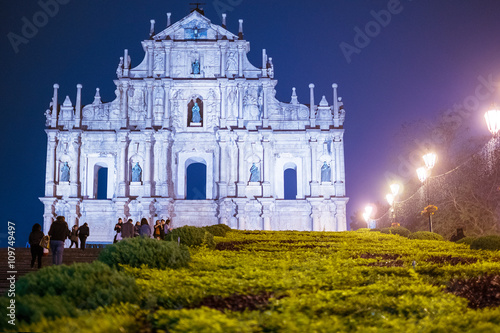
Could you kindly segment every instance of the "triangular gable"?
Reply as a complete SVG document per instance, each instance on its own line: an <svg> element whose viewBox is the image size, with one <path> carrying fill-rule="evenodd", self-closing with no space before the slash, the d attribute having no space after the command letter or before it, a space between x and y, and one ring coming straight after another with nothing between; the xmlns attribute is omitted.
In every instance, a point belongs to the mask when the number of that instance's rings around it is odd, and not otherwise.
<svg viewBox="0 0 500 333"><path fill-rule="evenodd" d="M225 36L228 39L237 39L238 37L220 26L211 23L211 22L208 18L196 11L193 11L187 16L164 30L153 36L153 40L165 40L169 35L171 39L191 40L204 39L220 39Z"/></svg>

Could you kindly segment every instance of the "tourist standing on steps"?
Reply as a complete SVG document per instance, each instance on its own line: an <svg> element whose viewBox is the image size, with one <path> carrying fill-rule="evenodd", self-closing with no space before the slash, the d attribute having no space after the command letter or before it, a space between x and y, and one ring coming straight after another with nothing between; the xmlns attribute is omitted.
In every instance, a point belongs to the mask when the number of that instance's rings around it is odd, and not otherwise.
<svg viewBox="0 0 500 333"><path fill-rule="evenodd" d="M160 220L157 220L155 225L154 228L154 238L160 240L161 238L162 230L162 226L160 222Z"/></svg>
<svg viewBox="0 0 500 333"><path fill-rule="evenodd" d="M84 223L78 230L78 236L80 240L80 246L81 250L85 250L86 242L86 240L89 235L89 228L87 223Z"/></svg>
<svg viewBox="0 0 500 333"><path fill-rule="evenodd" d="M141 225L139 221L137 221L134 227L134 237L140 236L140 231Z"/></svg>
<svg viewBox="0 0 500 333"><path fill-rule="evenodd" d="M50 249L52 252L52 259L53 265L61 265L63 260L64 242L66 238L70 235L70 232L64 216L57 216L55 221L51 225L48 235L50 236Z"/></svg>
<svg viewBox="0 0 500 333"><path fill-rule="evenodd" d="M151 232L152 234L151 228L146 218L142 218L141 221L141 226L139 232L140 236L151 238Z"/></svg>
<svg viewBox="0 0 500 333"><path fill-rule="evenodd" d="M69 248L72 248L73 244L75 244L75 248L78 248L78 226L76 225L75 224L72 228L70 236L71 243Z"/></svg>
<svg viewBox="0 0 500 333"><path fill-rule="evenodd" d="M160 239L163 240L165 239L166 231L167 233L166 226L167 228L166 224L165 219L162 219L161 222L161 235Z"/></svg>
<svg viewBox="0 0 500 333"><path fill-rule="evenodd" d="M43 247L39 245L41 241L44 236L44 234L41 229L41 225L37 223L35 223L32 228L32 231L29 236L29 241L32 258L31 263L31 268L35 267L34 266L35 260L38 259L38 268L41 268L42 262L43 251Z"/></svg>
<svg viewBox="0 0 500 333"><path fill-rule="evenodd" d="M134 228L133 221L132 219L128 219L128 221L122 225L121 231L121 235L123 239L130 238L134 237Z"/></svg>
<svg viewBox="0 0 500 333"><path fill-rule="evenodd" d="M113 243L115 243L122 239L121 230L123 223L122 219L120 218L119 217L118 222L115 226L114 231L116 231L116 234L115 234Z"/></svg>

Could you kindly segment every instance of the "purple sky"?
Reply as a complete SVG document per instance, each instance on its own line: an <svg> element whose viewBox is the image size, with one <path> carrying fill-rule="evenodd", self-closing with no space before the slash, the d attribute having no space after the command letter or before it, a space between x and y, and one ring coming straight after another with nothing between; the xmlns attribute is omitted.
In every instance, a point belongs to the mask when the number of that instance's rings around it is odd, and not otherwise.
<svg viewBox="0 0 500 333"><path fill-rule="evenodd" d="M308 83L315 83L316 104L323 94L332 103L331 83L337 83L346 108L345 136L348 216L369 202L382 201L388 187L384 174L388 172L407 178L404 168L393 161L409 159L408 154L395 150L394 140L403 123L423 119L436 119L440 111L452 108L456 104L471 103L471 112L461 120L479 134L487 134L481 114L493 102L500 103L499 90L487 90L477 78L496 81L500 78L500 2L496 0L414 0L392 1L366 0L320 1L218 0L204 4L206 17L220 25L217 7L228 14L228 29L237 33L239 17L244 19L244 35L251 42L250 62L260 67L261 48L266 48L274 63L278 100L289 102L292 87L296 87L300 103L309 103ZM45 121L44 113L52 96L52 85L57 82L60 86L60 104L68 94L74 103L77 83L83 84L83 104L92 103L95 88L99 86L104 102L114 99L115 70L125 47L129 49L134 67L144 58L140 42L148 37L150 19L156 19L158 32L166 23L166 12L172 12L173 23L189 13L189 1L123 1L113 0L94 2L60 0L58 11L43 23L42 6L35 1L12 1L3 5L1 26L3 39L0 57L3 68L1 108L5 126L1 132L2 153L1 172L2 182L0 219L2 223L0 246L6 246L6 221L15 221L17 225L17 246L23 246L33 223L42 221L43 209L38 197L43 196L46 148ZM34 17L40 21L40 28L15 49L9 39L9 32L22 36L23 19L33 22ZM355 35L368 29L369 41ZM340 45L352 51L347 58ZM376 23L375 15L386 22ZM392 12L389 19L382 11Z"/></svg>

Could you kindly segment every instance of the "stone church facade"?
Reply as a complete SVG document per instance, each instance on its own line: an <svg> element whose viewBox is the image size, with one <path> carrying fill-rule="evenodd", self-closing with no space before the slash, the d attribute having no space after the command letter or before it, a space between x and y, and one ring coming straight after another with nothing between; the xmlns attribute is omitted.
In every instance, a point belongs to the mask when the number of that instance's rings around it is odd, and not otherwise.
<svg viewBox="0 0 500 333"><path fill-rule="evenodd" d="M119 217L136 221L144 217L151 223L160 218L170 218L175 228L184 225L202 226L222 223L236 229L338 231L346 231L346 205L343 130L345 114L341 99L337 97L337 85L333 84L333 105L329 105L324 95L317 106L314 97L314 85L310 84L310 104L300 104L293 88L291 102L280 102L275 97L274 65L263 49L262 66L258 68L248 62L249 42L243 39L242 19L237 36L225 29L225 15L222 25L215 25L196 8L182 20L170 25L170 14L166 29L156 34L152 20L150 38L142 42L146 57L134 68L126 49L117 69L116 99L108 103L102 102L97 88L93 103L83 106L81 99L82 86L78 84L75 105L67 95L62 105L58 104L58 84L54 85L54 95L46 116L47 149L45 195L40 199L44 205L44 232L58 215L64 215L69 225L88 223L91 231L90 242L110 242L114 236L113 227Z"/></svg>

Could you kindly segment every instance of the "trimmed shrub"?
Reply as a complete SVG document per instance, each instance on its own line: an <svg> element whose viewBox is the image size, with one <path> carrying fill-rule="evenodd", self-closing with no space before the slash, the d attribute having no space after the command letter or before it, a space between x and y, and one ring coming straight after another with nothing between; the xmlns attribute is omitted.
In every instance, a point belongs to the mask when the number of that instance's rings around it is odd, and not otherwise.
<svg viewBox="0 0 500 333"><path fill-rule="evenodd" d="M16 316L19 321L29 323L37 322L43 319L54 319L60 317L75 317L79 312L75 305L65 297L56 295L44 295L42 298L37 295L25 295L23 296L19 296L16 303L17 305L17 311Z"/></svg>
<svg viewBox="0 0 500 333"><path fill-rule="evenodd" d="M105 247L99 255L98 260L103 262L112 267L117 267L121 264L128 265L132 267L140 267L143 265L153 268L163 269L167 268L178 268L187 266L190 259L189 249L184 245L179 245L173 242L166 242L144 237L136 237L123 240L111 245Z"/></svg>
<svg viewBox="0 0 500 333"><path fill-rule="evenodd" d="M409 233L411 234L407 237L410 239L427 240L435 240L442 241L445 239L440 235L438 234L433 232L423 231L416 231L418 232Z"/></svg>
<svg viewBox="0 0 500 333"><path fill-rule="evenodd" d="M470 246L472 242L477 238L474 237L466 237L461 239L455 242L458 244L465 244Z"/></svg>
<svg viewBox="0 0 500 333"><path fill-rule="evenodd" d="M407 229L403 227L390 227L386 228L383 228L380 230L382 233L389 234L399 235L403 237L407 237L410 235L410 231Z"/></svg>
<svg viewBox="0 0 500 333"><path fill-rule="evenodd" d="M372 228L374 229L370 229L370 231L375 232L381 232L382 229L378 228Z"/></svg>
<svg viewBox="0 0 500 333"><path fill-rule="evenodd" d="M165 239L170 240L176 242L180 236L180 243L186 245L190 247L196 247L204 245L210 248L215 248L215 243L212 234L204 229L192 226L184 226L179 228L173 229Z"/></svg>
<svg viewBox="0 0 500 333"><path fill-rule="evenodd" d="M49 295L57 295L62 297L80 309L94 309L98 307L123 302L129 302L134 303L138 297L139 289L133 277L125 273L114 270L102 262L97 261L92 263L76 263L69 266L65 265L51 266L43 268L39 271L30 273L20 278L16 283L17 296L32 295L36 295L42 297ZM36 305L35 301L31 299L30 302Z"/></svg>
<svg viewBox="0 0 500 333"><path fill-rule="evenodd" d="M99 308L91 312L86 312L73 317L66 317L53 320L41 319L43 320L34 322L30 325L22 324L17 327L21 332L51 332L66 333L85 332L100 333L147 332L151 332L147 329L148 325L146 317L147 313L137 305L124 303L104 308Z"/></svg>
<svg viewBox="0 0 500 333"><path fill-rule="evenodd" d="M364 233L372 231L368 228L360 228L355 231L357 232Z"/></svg>
<svg viewBox="0 0 500 333"><path fill-rule="evenodd" d="M203 227L203 229L209 232L214 236L225 237L226 233L232 229L228 226L224 224L215 224L217 225L206 226L208 227Z"/></svg>
<svg viewBox="0 0 500 333"><path fill-rule="evenodd" d="M476 238L476 239L471 242L471 249L494 250L492 251L499 250L500 250L500 236L496 235L492 235L488 236L485 236Z"/></svg>

